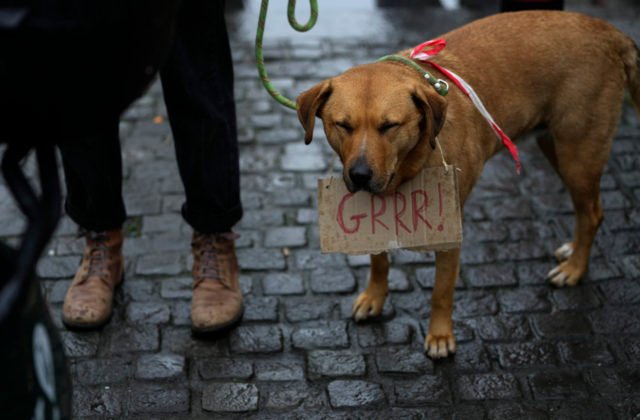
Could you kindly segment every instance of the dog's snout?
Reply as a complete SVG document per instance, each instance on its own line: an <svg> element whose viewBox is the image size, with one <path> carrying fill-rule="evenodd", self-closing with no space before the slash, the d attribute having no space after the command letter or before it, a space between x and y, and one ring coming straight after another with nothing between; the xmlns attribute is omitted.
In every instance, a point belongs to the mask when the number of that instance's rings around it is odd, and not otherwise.
<svg viewBox="0 0 640 420"><path fill-rule="evenodd" d="M373 174L372 170L363 157L359 157L349 170L349 176L356 190L364 189L369 190L370 184Z"/></svg>

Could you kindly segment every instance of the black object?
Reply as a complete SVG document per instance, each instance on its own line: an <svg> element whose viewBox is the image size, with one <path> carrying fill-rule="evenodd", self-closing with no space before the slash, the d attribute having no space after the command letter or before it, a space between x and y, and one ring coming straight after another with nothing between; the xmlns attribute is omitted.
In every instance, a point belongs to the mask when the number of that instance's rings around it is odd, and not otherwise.
<svg viewBox="0 0 640 420"><path fill-rule="evenodd" d="M51 321L40 290L40 285L34 274L35 265L43 249L53 232L60 215L60 191L53 144L37 145L36 152L42 194L37 197L18 164L30 149L24 145L11 144L4 153L2 164L2 172L23 213L27 216L28 224L21 245L15 250L0 242L0 331L0 363L3 373L0 383L0 413L8 418L70 418L70 400L71 389L61 342Z"/></svg>
<svg viewBox="0 0 640 420"><path fill-rule="evenodd" d="M69 418L71 393L64 355L57 332L51 323L34 271L37 261L54 230L60 215L61 200L54 145L64 141L74 142L101 132L104 127L116 125L123 110L142 93L165 59L172 39L179 0L113 0L102 2L75 0L0 0L0 143L7 143L2 160L2 173L28 223L21 242L15 249L0 242L0 391L0 417L5 418ZM41 194L36 194L22 171L21 162L32 149L36 152Z"/></svg>
<svg viewBox="0 0 640 420"><path fill-rule="evenodd" d="M532 10L536 9L543 10L563 10L564 6L564 0L501 0L501 12L519 11L526 10Z"/></svg>
<svg viewBox="0 0 640 420"><path fill-rule="evenodd" d="M225 3L220 0L190 0L181 5L177 20L175 42L160 72L164 98L169 118L180 176L185 188L186 203L182 208L183 217L191 227L202 233L229 232L242 216L240 194L239 167L232 60L224 14ZM66 214L83 229L91 231L103 231L121 228L126 218L122 189L122 165L117 120L99 132L75 141L63 141L59 146L64 166L67 191L65 206Z"/></svg>

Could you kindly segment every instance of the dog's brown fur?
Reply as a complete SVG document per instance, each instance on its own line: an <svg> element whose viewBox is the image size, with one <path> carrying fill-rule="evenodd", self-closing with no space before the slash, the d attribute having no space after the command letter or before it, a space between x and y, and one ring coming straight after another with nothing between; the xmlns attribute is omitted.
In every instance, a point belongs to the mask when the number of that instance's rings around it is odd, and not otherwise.
<svg viewBox="0 0 640 420"><path fill-rule="evenodd" d="M572 13L538 11L500 14L477 21L442 36L449 45L433 60L460 75L475 89L496 121L513 140L537 127L545 127L549 133L538 138L539 145L570 191L577 217L574 240L555 251L560 264L548 274L555 285L576 285L587 269L589 254L597 230L603 218L598 184L607 160L619 118L625 87L629 89L636 106L640 106L640 74L637 49L632 40L604 21ZM486 161L503 147L469 99L452 84L448 96L441 98L416 70L403 64L389 61L358 66L319 84L297 97L298 115L305 130L305 142L311 142L315 116L321 117L329 143L340 157L344 167L343 177L350 190L365 189L378 194L390 194L403 182L415 176L422 168L439 165L440 155L434 148L434 139L437 134L448 161L459 168L460 201L464 204ZM432 297L431 321L424 348L431 357L445 357L456 350L452 324L453 290L459 271L459 249L436 253L436 279ZM371 255L371 274L367 288L355 301L353 311L356 320L379 315L388 291L387 280L389 265L387 254ZM436 77L447 79L430 66L424 67Z"/></svg>

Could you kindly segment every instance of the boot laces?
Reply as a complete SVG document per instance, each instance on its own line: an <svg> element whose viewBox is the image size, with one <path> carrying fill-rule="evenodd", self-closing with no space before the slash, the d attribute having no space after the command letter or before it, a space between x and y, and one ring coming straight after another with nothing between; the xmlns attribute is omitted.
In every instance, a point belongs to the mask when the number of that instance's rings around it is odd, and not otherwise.
<svg viewBox="0 0 640 420"><path fill-rule="evenodd" d="M223 272L224 272L223 261L227 260L233 241L238 236L232 233L220 234L205 234L197 233L192 246L200 245L200 263L198 284L205 279L217 281L225 286Z"/></svg>
<svg viewBox="0 0 640 420"><path fill-rule="evenodd" d="M88 232L86 235L90 242L91 249L88 256L88 271L85 280L91 277L96 276L101 278L105 270L105 263L108 258L107 255L108 246L107 245L108 237L105 232Z"/></svg>

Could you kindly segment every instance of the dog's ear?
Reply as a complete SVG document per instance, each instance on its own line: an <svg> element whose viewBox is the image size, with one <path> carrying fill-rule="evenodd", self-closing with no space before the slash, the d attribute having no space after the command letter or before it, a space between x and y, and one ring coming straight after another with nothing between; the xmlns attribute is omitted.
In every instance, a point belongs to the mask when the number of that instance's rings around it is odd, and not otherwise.
<svg viewBox="0 0 640 420"><path fill-rule="evenodd" d="M422 116L421 127L423 137L427 135L431 146L434 150L436 146L435 138L442 128L444 124L446 117L447 101L439 93L424 84L415 88L412 94L412 98Z"/></svg>
<svg viewBox="0 0 640 420"><path fill-rule="evenodd" d="M297 113L299 120L305 131L305 144L311 144L315 122L315 117L319 115L322 107L326 102L332 90L330 82L328 80L320 83L299 95L296 101L297 107Z"/></svg>

